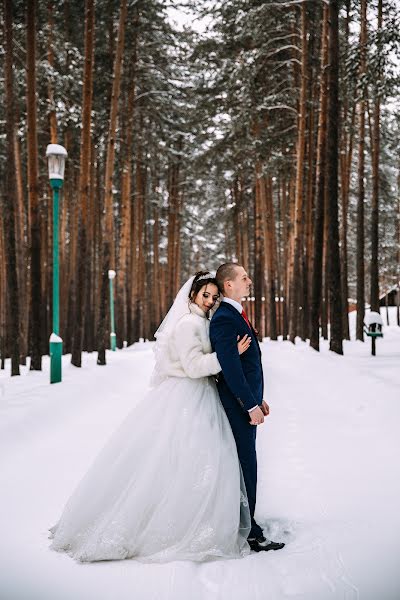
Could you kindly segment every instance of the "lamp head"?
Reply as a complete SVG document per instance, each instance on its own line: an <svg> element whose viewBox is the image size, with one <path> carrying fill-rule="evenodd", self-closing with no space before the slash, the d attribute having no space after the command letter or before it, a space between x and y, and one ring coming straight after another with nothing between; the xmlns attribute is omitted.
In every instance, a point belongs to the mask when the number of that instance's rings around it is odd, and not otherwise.
<svg viewBox="0 0 400 600"><path fill-rule="evenodd" d="M61 186L64 179L65 162L68 155L66 150L63 146L56 144L48 144L46 151L46 155L48 159L49 177L51 183L53 183L52 179L53 180L58 180L58 187Z"/></svg>

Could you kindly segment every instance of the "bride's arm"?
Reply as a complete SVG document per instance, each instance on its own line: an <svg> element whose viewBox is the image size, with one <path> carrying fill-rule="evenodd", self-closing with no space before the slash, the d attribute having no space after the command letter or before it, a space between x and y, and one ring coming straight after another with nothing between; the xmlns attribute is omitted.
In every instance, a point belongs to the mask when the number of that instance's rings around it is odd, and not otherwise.
<svg viewBox="0 0 400 600"><path fill-rule="evenodd" d="M182 320L176 330L175 335L175 343L177 352L183 369L187 376L191 378L198 378L213 375L219 373L222 369L215 353L204 353L202 343L200 330L192 320Z"/></svg>

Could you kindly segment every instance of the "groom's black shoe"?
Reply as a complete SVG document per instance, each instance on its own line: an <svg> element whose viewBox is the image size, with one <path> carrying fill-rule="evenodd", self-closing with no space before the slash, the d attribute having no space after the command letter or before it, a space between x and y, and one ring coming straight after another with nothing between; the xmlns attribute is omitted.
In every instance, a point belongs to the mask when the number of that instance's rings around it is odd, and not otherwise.
<svg viewBox="0 0 400 600"><path fill-rule="evenodd" d="M268 540L262 535L256 538L248 538L248 542L252 550L256 552L272 550L277 550L282 549L285 545L285 543L279 543L272 541Z"/></svg>

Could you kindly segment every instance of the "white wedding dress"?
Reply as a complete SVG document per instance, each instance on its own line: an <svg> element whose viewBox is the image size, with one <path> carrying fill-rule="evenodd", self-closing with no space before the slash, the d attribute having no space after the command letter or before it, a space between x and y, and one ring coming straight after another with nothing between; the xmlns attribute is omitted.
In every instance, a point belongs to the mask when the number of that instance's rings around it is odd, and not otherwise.
<svg viewBox="0 0 400 600"><path fill-rule="evenodd" d="M230 426L220 401L213 376L220 369L216 354L212 354L208 336L209 320L196 304L186 305L186 315L178 319L166 340L156 364L156 383L141 402L130 413L105 446L70 498L57 524L50 529L53 549L66 552L79 561L93 561L132 558L147 562L162 562L176 560L202 561L214 558L236 558L249 554L247 539L250 528L250 517L244 483Z"/></svg>

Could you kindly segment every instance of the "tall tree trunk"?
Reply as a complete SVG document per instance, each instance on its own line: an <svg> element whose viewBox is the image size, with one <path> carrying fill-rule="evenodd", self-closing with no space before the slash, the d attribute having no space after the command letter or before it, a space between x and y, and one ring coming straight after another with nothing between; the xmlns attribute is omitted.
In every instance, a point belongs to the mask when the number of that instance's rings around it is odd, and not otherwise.
<svg viewBox="0 0 400 600"><path fill-rule="evenodd" d="M264 195L265 197L264 242L266 246L266 261L269 280L268 291L268 295L265 293L265 303L268 304L269 326L269 335L272 340L277 340L277 305L279 308L279 300L276 304L276 271L277 267L276 250L276 242L275 221L273 201L273 191L271 178L267 178L263 177L263 184L265 191Z"/></svg>
<svg viewBox="0 0 400 600"><path fill-rule="evenodd" d="M181 186L177 186L177 216L175 222L175 229L176 227L175 236L176 243L175 260L175 264L174 293L174 297L178 291L182 284L181 281L181 263L182 255L181 257L182 248L180 236L181 224L181 207L183 204L183 191ZM179 174L180 172L180 164L179 166ZM177 183L179 180L177 178Z"/></svg>
<svg viewBox="0 0 400 600"><path fill-rule="evenodd" d="M41 309L42 333L42 343L41 354L44 355L49 352L49 339L52 332L52 313L53 299L51 291L53 267L52 258L52 233L50 224L53 222L53 204L51 195L46 195L42 200L39 207L40 217L41 255L41 265L42 281L41 296L43 300Z"/></svg>
<svg viewBox="0 0 400 600"><path fill-rule="evenodd" d="M16 227L17 271L18 275L18 287L20 310L20 364L26 365L26 358L28 354L28 339L29 317L28 299L29 297L29 277L27 277L27 270L30 270L28 248L29 224L26 213L25 206L23 176L22 172L23 168L21 154L21 146L20 141L15 124L20 122L18 106L14 105L14 132L15 174L16 185L17 205L15 213Z"/></svg>
<svg viewBox="0 0 400 600"><path fill-rule="evenodd" d="M262 217L265 205L264 197L265 191L261 165L258 160L256 164L255 181L254 216L254 284L253 282L255 302L254 300L255 321L256 327L259 331L263 330L261 321L262 315L261 307L263 291L263 285L265 269L264 236L263 220Z"/></svg>
<svg viewBox="0 0 400 600"><path fill-rule="evenodd" d="M128 130L132 131L132 126L127 123L126 128L127 135L125 149L125 154L121 179L121 219L118 264L118 277L116 283L116 298L117 318L116 320L117 348L123 348L123 342L128 339L127 334L127 306L128 266L128 250L130 246L131 220L131 180L132 176L131 153L131 143L132 137Z"/></svg>
<svg viewBox="0 0 400 600"><path fill-rule="evenodd" d="M28 244L27 239L29 232L29 226L25 215L24 196L22 176L22 167L20 141L16 133L16 129L14 126L15 173L17 188L16 233L17 263L18 277L18 289L20 301L20 360L21 364L26 365L26 358L28 354L28 345L29 309L28 303L29 293L29 279L26 275L29 265ZM18 118L18 111L16 111L16 121Z"/></svg>
<svg viewBox="0 0 400 600"><path fill-rule="evenodd" d="M84 336L85 302L87 296L88 274L89 268L88 259L90 255L87 241L88 237L88 215L90 196L90 190L91 138L91 120L93 89L93 78L95 19L94 0L85 0L85 55L83 89L82 116L82 126L80 152L79 193L79 203L81 207L81 218L79 226L78 243L76 263L73 267L75 271L77 289L75 295L75 320L71 361L74 366L81 367L81 356Z"/></svg>
<svg viewBox="0 0 400 600"><path fill-rule="evenodd" d="M277 272L277 294L278 298L277 309L277 335L283 335L283 305L284 291L283 287L284 275L282 271L282 262L283 232L283 225L285 218L285 193L286 187L283 178L282 181L278 180L277 199L277 266L276 264Z"/></svg>
<svg viewBox="0 0 400 600"><path fill-rule="evenodd" d="M356 108L356 103L354 100L351 109L351 114L350 123L348 123L349 105L349 97L347 84L344 77L343 104L343 115L340 132L341 151L340 156L341 192L342 215L341 224L341 279L342 301L343 323L343 336L346 341L350 339L348 308L348 259L347 242L348 220L348 211L351 169L353 150L354 131ZM344 34L345 55L348 56L349 51L351 0L346 0L345 36Z"/></svg>
<svg viewBox="0 0 400 600"><path fill-rule="evenodd" d="M344 147L341 164L342 178L341 192L342 202L342 216L341 239L341 262L342 294L343 330L343 338L350 341L348 309L348 253L347 247L348 225L348 209L350 190L351 166L352 162L353 150L354 133L356 109L356 103L353 103L348 142L344 142Z"/></svg>
<svg viewBox="0 0 400 600"><path fill-rule="evenodd" d="M150 212L150 204L147 200L144 204L144 222L143 220L144 238L143 250L144 252L143 263L144 269L142 281L142 296L144 300L143 309L143 326L144 332L143 336L144 340L151 339L152 335L151 328L151 307L150 305L152 300L151 295L151 291L153 275L153 271L150 256L150 240L149 221L151 213ZM145 181L146 185L144 191L144 198L147 198L147 192L148 186L147 181L149 173L147 168Z"/></svg>
<svg viewBox="0 0 400 600"><path fill-rule="evenodd" d="M160 274L159 247L159 210L157 206L154 206L153 211L154 226L153 229L153 253L154 259L153 282L153 297L156 301L153 300L154 310L154 332L160 324L162 319L161 306L161 302L157 300L161 297L162 289L160 286Z"/></svg>
<svg viewBox="0 0 400 600"><path fill-rule="evenodd" d="M306 193L305 219L305 242L304 257L303 280L304 291L303 314L304 329L303 333L305 339L310 338L311 325L310 324L311 312L310 308L311 298L311 292L313 233L314 199L315 183L315 148L316 142L315 137L315 123L314 106L317 102L318 86L310 75L309 95L310 101L310 107L308 120L309 124L308 129L308 171ZM313 75L313 70L309 67L309 73ZM314 32L313 38L316 36ZM313 26L316 27L316 22Z"/></svg>
<svg viewBox="0 0 400 600"><path fill-rule="evenodd" d="M124 46L127 11L127 0L121 0L117 45L114 62L112 94L111 99L106 161L104 187L104 230L102 264L102 282L100 296L100 311L97 335L97 344L98 354L97 365L106 365L105 345L106 341L106 331L108 300L108 271L115 268L115 247L113 213L113 182L115 151L115 141L118 107L118 101L120 90L122 63L122 58Z"/></svg>
<svg viewBox="0 0 400 600"><path fill-rule="evenodd" d="M338 150L339 86L339 27L338 23L339 13L339 0L330 0L329 9L329 58L328 87L329 91L327 137L327 165L328 221L328 272L330 319L330 350L338 354L343 354L342 339L341 279L340 272L339 232L338 217Z"/></svg>
<svg viewBox="0 0 400 600"><path fill-rule="evenodd" d="M234 206L233 213L233 230L235 242L234 248L234 252L239 263L241 264L242 258L242 249L241 244L242 240L241 231L241 221L240 217L241 205L241 201L239 189L239 178L236 174L233 184L232 189L232 197Z"/></svg>
<svg viewBox="0 0 400 600"><path fill-rule="evenodd" d="M298 135L296 157L296 181L295 204L294 235L291 260L292 270L292 275L289 294L290 298L289 333L290 340L293 344L298 331L299 295L299 290L301 274L301 256L303 252L303 213L304 191L304 168L306 129L307 71L308 58L307 41L307 8L305 3L301 4L301 35L302 43L301 80L299 110Z"/></svg>
<svg viewBox="0 0 400 600"><path fill-rule="evenodd" d="M1 370L5 370L6 348L6 310L7 304L6 281L6 265L4 260L0 260L0 265L0 359L1 357L0 366ZM0 257L5 257L4 230L4 224L3 211L0 210ZM2 204L0 201L0 208Z"/></svg>
<svg viewBox="0 0 400 600"><path fill-rule="evenodd" d="M379 234L378 230L379 226L379 174L380 152L380 96L381 72L377 73L377 81L375 93L372 138L371 142L372 156L372 200L371 223L371 250L370 279L371 291L370 300L371 310L379 313L379 269L378 258ZM380 39L382 29L383 11L382 0L378 0L378 27L377 32L378 38L377 53L382 54Z"/></svg>
<svg viewBox="0 0 400 600"><path fill-rule="evenodd" d="M321 337L326 340L329 338L328 327L330 309L329 302L328 268L328 237L329 233L328 228L328 206L327 183L326 172L325 175L324 207L324 222L323 245L323 260L322 283L322 293L321 316ZM327 169L327 164L325 168Z"/></svg>
<svg viewBox="0 0 400 600"><path fill-rule="evenodd" d="M6 197L3 209L3 222L6 245L5 251L7 284L10 307L9 317L11 354L11 376L20 375L19 364L20 359L19 342L20 331L19 326L19 317L20 311L19 302L17 264L15 211L17 207L17 187L14 143L15 139L13 73L13 39L12 0L4 0L4 32L5 48L4 65L5 87L6 121L6 183L5 187Z"/></svg>
<svg viewBox="0 0 400 600"><path fill-rule="evenodd" d="M397 178L397 204L396 227L396 240L397 244L396 261L395 282L397 286L396 301L396 321L398 326L400 326L400 166L399 168Z"/></svg>
<svg viewBox="0 0 400 600"><path fill-rule="evenodd" d="M126 110L125 139L124 156L121 179L121 216L120 251L118 261L118 277L116 282L117 296L117 346L122 349L124 340L129 340L128 329L128 307L129 299L128 292L131 280L129 276L130 272L130 262L131 258L128 251L131 247L132 241L131 237L132 205L132 148L135 110L136 78L137 44L137 36L135 33L135 38L133 51L129 58L129 86ZM137 16L133 22L136 29L139 22Z"/></svg>
<svg viewBox="0 0 400 600"><path fill-rule="evenodd" d="M93 235L94 235L93 244L93 296L94 322L94 327L95 349L97 346L97 341L96 337L99 326L100 308L100 293L102 282L101 272L102 266L103 231L102 227L103 223L104 201L104 196L102 184L102 176L99 165L100 163L100 156L98 152L96 155L96 168L95 177L96 183L95 187L96 191L95 199L94 212Z"/></svg>
<svg viewBox="0 0 400 600"><path fill-rule="evenodd" d="M295 178L291 177L289 181L288 198L288 211L287 209L288 216L287 220L288 224L287 229L287 258L286 263L287 267L285 289L286 287L286 300L285 304L286 308L286 317L288 336L289 341L290 339L290 312L292 288L291 283L293 278L294 266L294 225L295 215L296 191Z"/></svg>
<svg viewBox="0 0 400 600"><path fill-rule="evenodd" d="M30 370L41 370L42 326L41 312L42 308L41 285L41 253L40 220L38 197L38 155L37 132L36 73L36 0L27 0L27 50L26 54L27 88L26 102L27 114L27 129L28 192L30 221L30 244L31 302L31 314L30 331L31 355Z"/></svg>
<svg viewBox="0 0 400 600"><path fill-rule="evenodd" d="M310 344L315 350L319 351L319 343L320 333L319 328L322 294L322 266L324 232L325 210L325 183L326 161L326 138L327 116L327 72L326 68L328 63L328 8L325 4L324 8L322 34L320 81L319 121L318 126L317 155L317 162L315 216L313 255L312 284L311 299L311 327Z"/></svg>
<svg viewBox="0 0 400 600"><path fill-rule="evenodd" d="M177 216L177 199L175 191L176 186L175 182L176 172L176 168L174 164L171 164L168 173L168 230L167 234L168 238L167 263L168 269L167 302L168 306L171 306L174 295L174 271L176 247L175 234L176 230L175 223Z"/></svg>
<svg viewBox="0 0 400 600"><path fill-rule="evenodd" d="M142 200L141 196L143 191L141 166L142 162L142 125L143 127L142 116L138 120L138 128L136 136L135 178L135 192L132 197L131 214L131 231L130 236L131 240L130 273L130 280L132 283L131 289L130 306L131 319L129 325L129 343L133 343L139 339L140 318L139 316L140 312L138 283L140 275L139 270L139 247L141 236L139 225L139 216L142 212L140 207Z"/></svg>
<svg viewBox="0 0 400 600"><path fill-rule="evenodd" d="M289 267L288 266L288 250L290 239L290 235L289 231L290 227L289 213L290 201L290 179L288 186L286 180L283 180L282 185L282 207L281 211L282 217L282 233L283 255L282 273L281 277L282 283L282 331L283 341L287 340L288 336L288 313L287 309L288 291L288 283L289 279L288 274Z"/></svg>
<svg viewBox="0 0 400 600"><path fill-rule="evenodd" d="M91 353L95 348L95 333L96 329L95 316L95 299L94 282L97 281L96 274L97 261L96 244L96 195L97 191L96 186L96 152L94 140L92 138L90 151L91 157L91 162L90 185L88 231L88 237L87 241L89 270L86 288L86 302L85 300L86 311L84 345L84 349Z"/></svg>
<svg viewBox="0 0 400 600"><path fill-rule="evenodd" d="M57 143L57 123L54 102L53 77L49 77L48 88L49 112L50 137L50 141L53 145ZM54 24L53 12L54 6L53 0L48 0L48 28L49 32L48 39L48 48L47 52L48 62L51 68L54 68L53 34Z"/></svg>
<svg viewBox="0 0 400 600"><path fill-rule="evenodd" d="M68 292L66 300L66 311L67 315L65 333L65 353L72 353L73 336L75 325L76 300L76 295L79 290L76 283L76 278L78 274L76 270L78 250L79 233L79 214L80 210L79 201L73 183L72 173L65 188L63 201L69 203L69 221L68 226L69 238L69 246L67 266L67 286ZM67 148L70 146L66 144L71 141L70 131L68 130L65 143Z"/></svg>
<svg viewBox="0 0 400 600"><path fill-rule="evenodd" d="M170 167L169 172L168 195L169 195L168 218L168 303L170 306L177 292L177 282L179 286L180 275L178 271L179 267L179 207L180 203L179 192L180 170L181 159L180 154L182 150L182 139L180 135L175 148L176 154Z"/></svg>
<svg viewBox="0 0 400 600"><path fill-rule="evenodd" d="M365 87L362 88L359 104L359 137L358 160L358 189L357 212L357 245L356 256L357 288L356 292L357 300L356 339L364 342L364 335L363 331L365 310L365 277L364 254L365 239L364 224L364 209L365 187L364 183L365 159L365 126L366 94ZM366 0L361 0L361 20L360 43L360 78L364 79L366 71L366 54L367 32L367 4Z"/></svg>
<svg viewBox="0 0 400 600"><path fill-rule="evenodd" d="M137 325L137 332L138 338L144 338L144 333L143 311L145 299L144 296L145 276L144 234L144 226L145 216L144 204L145 200L144 197L145 189L144 178L145 180L142 152L141 139L138 149L136 163L136 189L135 212L136 239L137 243L135 276L136 284L135 296L136 300L135 313L135 318ZM142 116L141 121L140 131L143 132Z"/></svg>
<svg viewBox="0 0 400 600"><path fill-rule="evenodd" d="M245 269L249 269L249 211L248 202L245 201L243 196L245 192L244 191L244 183L242 178L240 178L240 189L242 210L241 211L241 234L242 244L241 242L242 250L242 264Z"/></svg>

